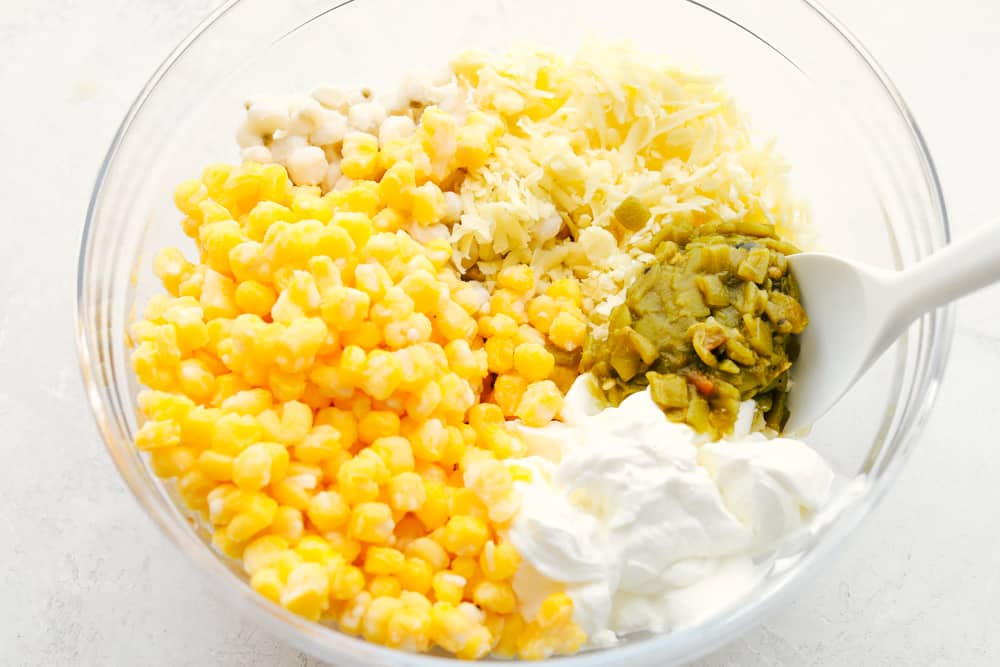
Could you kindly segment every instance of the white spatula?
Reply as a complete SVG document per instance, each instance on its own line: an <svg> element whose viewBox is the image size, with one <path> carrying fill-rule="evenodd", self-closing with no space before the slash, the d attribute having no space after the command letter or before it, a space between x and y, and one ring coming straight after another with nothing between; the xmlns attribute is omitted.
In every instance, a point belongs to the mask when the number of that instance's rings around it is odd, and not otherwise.
<svg viewBox="0 0 1000 667"><path fill-rule="evenodd" d="M894 271L865 266L836 256L819 253L803 253L789 257L789 264L801 290L802 303L809 317L809 324L800 336L801 352L792 367L790 392L788 396L790 416L784 431L792 435L803 430L828 411L917 317L926 312L1000 280L1000 221L984 226L906 270Z"/></svg>

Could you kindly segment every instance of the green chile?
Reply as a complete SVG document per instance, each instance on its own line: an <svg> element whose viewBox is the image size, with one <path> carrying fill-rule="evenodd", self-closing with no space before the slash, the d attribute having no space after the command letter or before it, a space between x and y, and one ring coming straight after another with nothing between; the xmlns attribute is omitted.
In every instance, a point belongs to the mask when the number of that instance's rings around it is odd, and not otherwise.
<svg viewBox="0 0 1000 667"><path fill-rule="evenodd" d="M611 313L607 340L587 340L580 365L595 375L609 402L616 405L629 395L649 387L652 398L672 420L687 423L700 432L719 437L731 432L741 401L755 398L768 426L779 431L787 419L786 396L788 371L798 351L796 336L809 324L793 277L789 274L786 256L798 252L794 246L777 238L772 226L762 223L715 223L696 228L684 226L659 232L654 253L656 258L627 291L626 300Z"/></svg>

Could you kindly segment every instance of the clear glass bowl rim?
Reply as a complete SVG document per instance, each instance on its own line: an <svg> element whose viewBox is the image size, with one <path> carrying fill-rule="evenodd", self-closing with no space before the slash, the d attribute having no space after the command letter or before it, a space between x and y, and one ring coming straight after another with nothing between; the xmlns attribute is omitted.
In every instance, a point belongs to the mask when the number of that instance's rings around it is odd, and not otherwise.
<svg viewBox="0 0 1000 667"><path fill-rule="evenodd" d="M174 545L191 558L227 601L276 634L312 654L325 659L360 659L373 664L454 665L455 659L398 652L307 621L266 600L236 578L189 530L157 503L166 501L128 475L117 453L107 424L111 420L102 387L95 381L92 370L95 362L87 317L85 266L100 197L109 170L126 134L154 88L194 41L243 0L227 0L192 30L163 61L141 89L118 128L98 172L82 231L78 263L75 337L82 376L94 416L106 448L134 497ZM677 664L703 656L751 627L760 617L831 554L879 502L905 462L933 406L947 362L955 325L955 310L950 305L924 317L930 331L929 350L924 362L925 381L911 421L901 426L897 448L856 507L838 517L820 541L774 586L751 602L736 607L691 630L684 630L602 651L557 658L561 664L583 667L623 663L631 658L643 662L655 655L661 664ZM908 130L911 146L917 153L945 244L951 237L943 194L928 148L914 118L894 84L859 40L837 19L814 0L797 0L824 21L863 61L893 103L898 114ZM695 0L684 0L730 21L729 17ZM327 9L324 14L356 1L346 0Z"/></svg>

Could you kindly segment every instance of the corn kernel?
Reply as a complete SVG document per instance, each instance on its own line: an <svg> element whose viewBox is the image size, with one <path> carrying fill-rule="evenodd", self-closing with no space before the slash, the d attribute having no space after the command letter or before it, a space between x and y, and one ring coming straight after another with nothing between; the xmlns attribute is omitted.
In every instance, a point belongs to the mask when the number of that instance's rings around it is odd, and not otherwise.
<svg viewBox="0 0 1000 667"><path fill-rule="evenodd" d="M321 222L329 222L334 215L333 202L309 190L297 188L292 197L291 207L293 220L317 220Z"/></svg>
<svg viewBox="0 0 1000 667"><path fill-rule="evenodd" d="M373 180L356 180L342 195L343 208L349 211L366 214L369 218L375 215L380 203L379 199L377 182ZM380 166L375 173L380 173Z"/></svg>
<svg viewBox="0 0 1000 667"><path fill-rule="evenodd" d="M389 621L392 615L403 608L403 603L394 596L384 596L380 597L373 594L373 599L366 609L361 628L363 637L368 641L383 644L385 643L388 632Z"/></svg>
<svg viewBox="0 0 1000 667"><path fill-rule="evenodd" d="M244 414L256 415L270 408L272 396L268 391L261 389L251 389L238 392L222 402L221 407L222 411Z"/></svg>
<svg viewBox="0 0 1000 667"><path fill-rule="evenodd" d="M419 313L414 313L402 319L392 321L386 324L384 335L386 344L393 349L397 349L430 340L432 333L432 324L425 314Z"/></svg>
<svg viewBox="0 0 1000 667"><path fill-rule="evenodd" d="M454 515L464 515L465 519L473 518L481 523L485 522L488 512L486 507L473 491L472 489L468 488L457 487L452 489L449 498L449 511L453 518L459 518ZM460 476L455 479L461 484L461 478ZM447 549L448 543L442 543Z"/></svg>
<svg viewBox="0 0 1000 667"><path fill-rule="evenodd" d="M361 387L372 397L381 400L388 398L396 389L402 381L403 372L398 360L389 352L382 350L373 350L368 356L361 380Z"/></svg>
<svg viewBox="0 0 1000 667"><path fill-rule="evenodd" d="M480 608L500 614L509 614L516 610L517 602L510 584L491 581L482 581L475 588L473 592L473 600Z"/></svg>
<svg viewBox="0 0 1000 667"><path fill-rule="evenodd" d="M428 420L437 409L443 398L443 392L439 383L433 381L429 381L421 387L417 389L407 397L404 404L406 412L411 418L418 420Z"/></svg>
<svg viewBox="0 0 1000 667"><path fill-rule="evenodd" d="M523 343L514 350L513 359L513 367L516 372L530 382L534 382L548 378L554 368L555 362L554 356L541 345L534 343Z"/></svg>
<svg viewBox="0 0 1000 667"><path fill-rule="evenodd" d="M338 286L327 289L321 297L321 314L324 320L332 330L341 331L354 331L363 323L368 316L370 305L370 295L364 291L348 287Z"/></svg>
<svg viewBox="0 0 1000 667"><path fill-rule="evenodd" d="M306 463L319 463L332 457L342 451L341 433L333 426L323 424L314 425L306 436L294 446L294 453L296 459Z"/></svg>
<svg viewBox="0 0 1000 667"><path fill-rule="evenodd" d="M301 556L304 562L309 562L318 563L324 565L333 558L339 558L335 551L325 539L317 535L308 535L300 539L293 551Z"/></svg>
<svg viewBox="0 0 1000 667"><path fill-rule="evenodd" d="M391 537L395 524L393 520L391 508L384 503L372 502L364 502L353 508L349 524L349 534L360 541L375 544L385 544Z"/></svg>
<svg viewBox="0 0 1000 667"><path fill-rule="evenodd" d="M311 408L307 405L298 401L293 400L284 402L281 408L280 437L281 441L287 444L294 444L307 436L312 426L313 415Z"/></svg>
<svg viewBox="0 0 1000 667"><path fill-rule="evenodd" d="M582 299L582 293L579 281L572 278L564 278L552 282L545 290L545 294L556 299L564 300L576 306L580 306Z"/></svg>
<svg viewBox="0 0 1000 667"><path fill-rule="evenodd" d="M457 515L451 517L445 527L443 546L451 553L462 556L477 556L489 537L489 529L482 519L470 516Z"/></svg>
<svg viewBox="0 0 1000 667"><path fill-rule="evenodd" d="M536 617L536 622L543 628L548 628L570 622L572 620L574 609L574 604L571 598L565 593L552 593L544 599L540 607Z"/></svg>
<svg viewBox="0 0 1000 667"><path fill-rule="evenodd" d="M390 479L388 491L389 503L393 509L403 512L414 512L420 509L426 501L426 491L422 479L415 472L401 472Z"/></svg>
<svg viewBox="0 0 1000 667"><path fill-rule="evenodd" d="M207 495L214 487L216 482L205 475L197 469L191 469L178 478L177 485L178 493L185 504L195 510L207 508L206 499Z"/></svg>
<svg viewBox="0 0 1000 667"><path fill-rule="evenodd" d="M548 333L554 319L559 312L559 306L557 302L553 297L544 294L535 297L529 303L527 307L528 320L532 326L542 333Z"/></svg>
<svg viewBox="0 0 1000 667"><path fill-rule="evenodd" d="M386 629L385 644L390 647L409 651L426 652L430 647L431 611L429 603L425 609L411 605L396 611L390 617Z"/></svg>
<svg viewBox="0 0 1000 667"><path fill-rule="evenodd" d="M527 294L534 288L534 275L530 266L524 265L515 265L502 268L497 277L497 287L504 289L508 289L517 294Z"/></svg>
<svg viewBox="0 0 1000 667"><path fill-rule="evenodd" d="M147 420L136 434L135 441L136 447L141 450L148 451L160 448L175 447L181 444L181 428L179 423L171 418L166 420Z"/></svg>
<svg viewBox="0 0 1000 667"><path fill-rule="evenodd" d="M468 380L477 380L486 376L488 369L488 360L486 352L482 350L473 350L467 340L453 340L446 344L445 349L449 366L455 373Z"/></svg>
<svg viewBox="0 0 1000 667"><path fill-rule="evenodd" d="M447 300L443 304L434 319L434 325L437 331L447 340L470 339L477 333L477 323L460 305L453 301Z"/></svg>
<svg viewBox="0 0 1000 667"><path fill-rule="evenodd" d="M565 350L570 351L577 349L583 344L586 334L586 324L580 319L565 312L560 312L553 320L548 332L549 337L552 342Z"/></svg>
<svg viewBox="0 0 1000 667"><path fill-rule="evenodd" d="M526 311L523 298L518 294L510 290L504 289L497 289L490 297L490 312L494 315L504 315L512 319L516 324L520 324L526 321Z"/></svg>
<svg viewBox="0 0 1000 667"><path fill-rule="evenodd" d="M348 451L341 449L318 463L325 479L333 480L338 478L339 472L344 463L345 463L353 458Z"/></svg>
<svg viewBox="0 0 1000 667"><path fill-rule="evenodd" d="M444 570L434 573L432 580L432 588L437 601L455 605L459 604L462 600L466 583L466 579L453 571L448 570Z"/></svg>
<svg viewBox="0 0 1000 667"><path fill-rule="evenodd" d="M212 534L211 542L213 547L222 554L232 559L238 559L242 552L243 545L231 539L225 532L219 531Z"/></svg>
<svg viewBox="0 0 1000 667"><path fill-rule="evenodd" d="M334 407L318 410L314 420L315 425L329 425L339 432L341 447L346 450L353 448L358 439L357 426L357 420L350 411ZM347 349L343 354L347 356Z"/></svg>
<svg viewBox="0 0 1000 667"><path fill-rule="evenodd" d="M372 595L366 591L362 591L351 598L345 604L338 619L338 626L341 631L349 635L356 635L360 634L366 610L372 601Z"/></svg>
<svg viewBox="0 0 1000 667"><path fill-rule="evenodd" d="M434 418L421 423L410 437L413 453L416 458L422 461L431 462L441 460L447 445L447 432L441 420Z"/></svg>
<svg viewBox="0 0 1000 667"><path fill-rule="evenodd" d="M449 505L447 493L442 483L434 481L429 481L425 478L424 482L425 492L425 500L419 509L414 511L415 515L429 531L444 525L448 519L449 513Z"/></svg>
<svg viewBox="0 0 1000 667"><path fill-rule="evenodd" d="M412 196L412 190L416 185L416 176L414 166L406 161L398 161L386 170L379 183L378 190L381 201L385 206L402 211L407 211L411 208Z"/></svg>
<svg viewBox="0 0 1000 667"><path fill-rule="evenodd" d="M399 435L400 429L400 419L397 414L384 410L373 410L358 421L358 431L361 442L366 443L373 443L382 438L388 438Z"/></svg>
<svg viewBox="0 0 1000 667"><path fill-rule="evenodd" d="M448 567L449 562L449 558L444 548L439 544L426 536L415 540L408 545L405 550L407 557L421 559L431 567L433 571L439 571Z"/></svg>
<svg viewBox="0 0 1000 667"><path fill-rule="evenodd" d="M265 568L254 573L251 578L250 583L252 588L258 593L275 603L280 603L281 596L284 585L275 569Z"/></svg>
<svg viewBox="0 0 1000 667"><path fill-rule="evenodd" d="M205 450L198 455L197 464L197 469L210 479L218 481L227 481L232 479L233 473L233 457L210 450Z"/></svg>
<svg viewBox="0 0 1000 667"><path fill-rule="evenodd" d="M343 211L335 213L332 222L348 232L356 247L360 248L364 247L374 232L374 228L371 220L364 212Z"/></svg>
<svg viewBox="0 0 1000 667"><path fill-rule="evenodd" d="M180 363L178 377L181 391L192 400L199 402L205 402L211 397L215 390L215 376L206 368L204 363L196 359L186 359Z"/></svg>
<svg viewBox="0 0 1000 667"><path fill-rule="evenodd" d="M160 250L155 257L153 265L155 275L160 279L167 291L176 296L181 282L189 274L193 267L184 257L179 249L170 247Z"/></svg>
<svg viewBox="0 0 1000 667"><path fill-rule="evenodd" d="M315 622L328 607L328 581L325 571L321 565L307 562L300 565L292 571L281 594L280 603L290 610Z"/></svg>
<svg viewBox="0 0 1000 667"><path fill-rule="evenodd" d="M180 446L176 447L159 448L152 451L150 457L151 467L157 476L167 479L180 476L192 468L196 464L197 456L191 447Z"/></svg>
<svg viewBox="0 0 1000 667"><path fill-rule="evenodd" d="M519 554L512 544L505 542L497 544L490 540L484 547L479 560L481 570L486 579L499 582L512 578L519 568L521 560Z"/></svg>
<svg viewBox="0 0 1000 667"><path fill-rule="evenodd" d="M514 363L515 346L514 341L509 338L494 336L485 341L484 347L487 357L488 371L495 373L506 373L512 370Z"/></svg>
<svg viewBox="0 0 1000 667"><path fill-rule="evenodd" d="M479 569L475 559L465 556L458 556L452 560L450 569L467 580L467 582L472 580L480 575Z"/></svg>
<svg viewBox="0 0 1000 667"><path fill-rule="evenodd" d="M365 585L365 578L361 569L354 566L347 565L337 569L330 578L330 597L336 600L349 600L354 598L360 594L364 589Z"/></svg>
<svg viewBox="0 0 1000 667"><path fill-rule="evenodd" d="M414 306L418 312L432 314L438 312L448 296L446 287L429 271L425 269L420 269L415 271L408 272L399 283L400 288L413 300Z"/></svg>
<svg viewBox="0 0 1000 667"><path fill-rule="evenodd" d="M280 402L284 402L295 401L301 397L305 390L306 384L306 379L304 373L288 373L282 372L276 369L272 369L267 376L267 384L275 398Z"/></svg>
<svg viewBox="0 0 1000 667"><path fill-rule="evenodd" d="M202 173L201 181L205 184L208 194L213 198L217 198L223 193L225 185L233 170L233 166L225 163L215 163L207 165Z"/></svg>
<svg viewBox="0 0 1000 667"><path fill-rule="evenodd" d="M458 428L463 439L464 445L469 446L474 445L477 439L477 432L475 428L469 424L460 424Z"/></svg>
<svg viewBox="0 0 1000 667"><path fill-rule="evenodd" d="M311 489L314 488L316 483L314 479L307 483L297 476L293 476L271 486L271 492L274 498L280 503L298 510L303 511L308 507L309 501L312 495Z"/></svg>
<svg viewBox="0 0 1000 667"><path fill-rule="evenodd" d="M499 376L494 380L492 401L499 406L505 415L509 417L514 416L521 402L528 385L527 381L523 377L508 374Z"/></svg>
<svg viewBox="0 0 1000 667"><path fill-rule="evenodd" d="M365 555L364 572L374 575L394 575L398 573L403 569L405 561L405 555L396 549L389 547L370 547Z"/></svg>
<svg viewBox="0 0 1000 667"><path fill-rule="evenodd" d="M317 493L310 499L306 513L310 521L319 531L324 532L333 530L344 524L350 515L350 508L337 491L329 490Z"/></svg>
<svg viewBox="0 0 1000 667"><path fill-rule="evenodd" d="M523 631L525 625L522 617L517 612L503 617L504 621L502 631L499 637L494 637L496 643L492 650L495 657L506 659L517 657L518 653L518 641Z"/></svg>
<svg viewBox="0 0 1000 667"><path fill-rule="evenodd" d="M292 220L292 214L289 208L273 201L259 201L250 211L244 224L244 231L248 237L256 241L261 241L270 226L274 223L280 221L288 222Z"/></svg>
<svg viewBox="0 0 1000 667"><path fill-rule="evenodd" d="M252 575L262 569L271 567L278 557L288 549L288 542L279 536L267 535L255 539L247 545L243 552L243 566L246 573Z"/></svg>
<svg viewBox="0 0 1000 667"><path fill-rule="evenodd" d="M239 488L248 491L255 491L267 486L270 482L271 462L270 453L267 448L259 444L254 444L243 451L232 461L232 474L233 480Z"/></svg>
<svg viewBox="0 0 1000 667"><path fill-rule="evenodd" d="M544 380L539 382L535 382L528 386L523 395L516 410L516 416L528 426L536 427L543 426L551 421L558 414L562 407L563 397L556 384L549 380Z"/></svg>
<svg viewBox="0 0 1000 667"><path fill-rule="evenodd" d="M476 403L476 397L469 383L455 373L448 372L442 375L438 381L442 390L442 400L440 408L444 418L459 422L464 421L465 412Z"/></svg>
<svg viewBox="0 0 1000 667"><path fill-rule="evenodd" d="M375 597L398 598L402 591L402 587L397 578L387 575L376 575L369 580L367 589Z"/></svg>
<svg viewBox="0 0 1000 667"><path fill-rule="evenodd" d="M467 125L458 130L455 158L456 166L470 170L478 169L485 164L493 149L490 141L485 130L478 127Z"/></svg>
<svg viewBox="0 0 1000 667"><path fill-rule="evenodd" d="M437 464L418 461L415 467L415 472L421 476L425 482L432 482L438 484L445 484L447 480L447 474L441 466ZM412 434L412 429L409 430Z"/></svg>
<svg viewBox="0 0 1000 667"><path fill-rule="evenodd" d="M304 523L301 511L295 508L281 505L278 509L272 522L268 529L268 534L284 538L289 545L295 545L302 537L304 533Z"/></svg>
<svg viewBox="0 0 1000 667"><path fill-rule="evenodd" d="M337 479L340 492L348 503L353 505L375 500L379 494L379 482L374 478L378 472L374 462L366 458L355 457L355 458L342 464L338 473Z"/></svg>
<svg viewBox="0 0 1000 667"><path fill-rule="evenodd" d="M439 602L432 608L431 637L434 642L446 650L451 652L461 659L470 660L481 658L490 650L491 638L485 626L472 620L465 612L449 603Z"/></svg>
<svg viewBox="0 0 1000 667"><path fill-rule="evenodd" d="M433 573L431 565L426 561L420 558L414 557L407 557L398 575L399 580L404 590L420 593L425 595L431 590Z"/></svg>
<svg viewBox="0 0 1000 667"><path fill-rule="evenodd" d="M374 215L372 219L373 226L377 232L392 232L400 229L407 221L400 212L394 208L385 208Z"/></svg>
<svg viewBox="0 0 1000 667"><path fill-rule="evenodd" d="M230 276L232 272L229 259L230 251L238 245L247 240L243 235L239 223L230 219L203 224L199 229L199 245L202 251L202 262L220 274Z"/></svg>
<svg viewBox="0 0 1000 667"><path fill-rule="evenodd" d="M504 416L502 410L498 405L490 403L481 403L472 407L469 412L469 423L478 431L488 424L502 424L504 421Z"/></svg>
<svg viewBox="0 0 1000 667"><path fill-rule="evenodd" d="M208 191L200 179L190 179L180 183L176 188L174 192L174 203L180 211L190 216L194 216L198 210L198 205L208 197Z"/></svg>
<svg viewBox="0 0 1000 667"><path fill-rule="evenodd" d="M373 179L379 175L379 154L378 139L372 135L360 132L350 132L343 138L341 168L344 175L353 179Z"/></svg>
<svg viewBox="0 0 1000 667"><path fill-rule="evenodd" d="M356 245L348 230L336 225L328 225L317 231L314 246L314 252L319 256L325 256L333 259L342 264L346 264L351 261L356 250Z"/></svg>
<svg viewBox="0 0 1000 667"><path fill-rule="evenodd" d="M518 328L518 323L512 316L502 313L493 315L489 315L481 317L478 324L478 330L481 336L490 338L495 337L508 338L512 338L516 335Z"/></svg>
<svg viewBox="0 0 1000 667"><path fill-rule="evenodd" d="M316 355L326 340L329 332L323 320L316 317L300 318L291 323L278 338L276 347L275 364L282 371L286 373L301 373L313 365Z"/></svg>
<svg viewBox="0 0 1000 667"><path fill-rule="evenodd" d="M272 567L277 571L283 582L287 582L289 576L294 569L306 561L295 551L290 549L278 555L272 563Z"/></svg>
<svg viewBox="0 0 1000 667"><path fill-rule="evenodd" d="M440 188L434 182L427 182L412 189L411 194L411 202L413 219L420 225L430 225L438 223L443 217L445 213L445 198Z"/></svg>
<svg viewBox="0 0 1000 667"><path fill-rule="evenodd" d="M209 199L203 201L198 204L202 226L209 225L214 223L232 220L232 214L226 207L218 202Z"/></svg>
<svg viewBox="0 0 1000 667"><path fill-rule="evenodd" d="M233 518L226 527L226 536L234 542L244 542L270 525L276 514L278 503L271 497L258 493L253 493L245 502L241 510Z"/></svg>

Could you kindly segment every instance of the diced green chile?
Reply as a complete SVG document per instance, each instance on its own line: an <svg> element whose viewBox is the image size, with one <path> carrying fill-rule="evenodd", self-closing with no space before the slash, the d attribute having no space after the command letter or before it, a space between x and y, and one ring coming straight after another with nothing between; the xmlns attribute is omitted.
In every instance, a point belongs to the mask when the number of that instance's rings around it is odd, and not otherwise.
<svg viewBox="0 0 1000 667"><path fill-rule="evenodd" d="M717 223L695 229L688 225L659 232L654 254L656 258L627 291L626 300L611 313L607 340L589 340L582 356L581 367L594 373L612 405L649 386L652 398L671 419L688 423L698 431L718 437L731 432L741 401L755 398L768 426L780 431L787 419L787 373L798 351L797 336L808 323L793 277L788 273L786 255L798 252L794 246L777 238L773 226L763 223Z"/></svg>
<svg viewBox="0 0 1000 667"><path fill-rule="evenodd" d="M637 198L633 196L627 196L614 211L614 215L617 221L624 227L632 231L636 231L642 228L651 216L650 210Z"/></svg>

